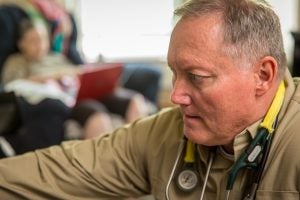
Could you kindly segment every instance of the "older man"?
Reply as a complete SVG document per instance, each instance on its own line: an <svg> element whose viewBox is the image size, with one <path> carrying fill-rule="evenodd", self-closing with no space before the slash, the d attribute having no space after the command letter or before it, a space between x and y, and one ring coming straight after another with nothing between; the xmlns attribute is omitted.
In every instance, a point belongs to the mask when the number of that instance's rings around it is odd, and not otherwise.
<svg viewBox="0 0 300 200"><path fill-rule="evenodd" d="M63 145L0 161L0 196L7 199L27 198L33 199L114 199L151 194L157 199L244 199L299 199L300 181L299 173L300 161L298 157L300 137L300 119L299 108L300 96L297 79L293 80L288 72L278 17L265 1L243 0L192 0L176 11L181 18L174 28L169 47L168 60L170 68L173 73L173 86L171 100L179 106L163 110L157 114L137 121L108 135L91 140L64 143Z"/></svg>

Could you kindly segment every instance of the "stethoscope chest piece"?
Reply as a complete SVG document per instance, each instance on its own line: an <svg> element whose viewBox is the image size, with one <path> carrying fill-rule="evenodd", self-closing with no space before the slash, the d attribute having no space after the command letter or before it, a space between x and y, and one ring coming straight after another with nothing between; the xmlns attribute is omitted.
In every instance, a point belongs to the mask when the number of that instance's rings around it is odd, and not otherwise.
<svg viewBox="0 0 300 200"><path fill-rule="evenodd" d="M198 184L198 176L194 169L188 168L183 169L185 170L180 171L178 175L177 174L177 178L176 182L179 189L183 191L189 192L194 190Z"/></svg>

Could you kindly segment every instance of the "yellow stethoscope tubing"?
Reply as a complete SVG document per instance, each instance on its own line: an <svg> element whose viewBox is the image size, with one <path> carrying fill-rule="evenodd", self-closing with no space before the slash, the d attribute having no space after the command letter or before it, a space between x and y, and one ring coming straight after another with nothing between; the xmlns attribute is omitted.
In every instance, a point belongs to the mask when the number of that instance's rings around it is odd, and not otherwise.
<svg viewBox="0 0 300 200"><path fill-rule="evenodd" d="M260 125L260 127L265 128L268 130L269 134L273 133L274 129L273 130L273 125L278 114L283 103L285 91L285 86L283 81L281 81L273 101L263 121Z"/></svg>
<svg viewBox="0 0 300 200"><path fill-rule="evenodd" d="M195 148L195 144L193 143L189 140L188 139L186 149L186 153L184 158L184 162L187 163L194 163L195 161L195 152L194 154Z"/></svg>
<svg viewBox="0 0 300 200"><path fill-rule="evenodd" d="M267 152L263 148L264 147L267 140L270 139L270 135L274 132L274 128L273 128L277 117L284 100L285 88L284 82L282 81L281 81L274 98L266 115L261 123L257 134L245 152L244 152L233 166L229 173L229 175L226 188L227 190L231 190L233 186L233 184L238 172L241 168L248 166L254 168L252 167L257 167L257 164L255 163L256 159L262 152ZM256 147L262 148L261 149L262 150L258 152L253 160L254 161L249 161L249 155L250 155L257 149ZM264 165L264 163L261 164Z"/></svg>

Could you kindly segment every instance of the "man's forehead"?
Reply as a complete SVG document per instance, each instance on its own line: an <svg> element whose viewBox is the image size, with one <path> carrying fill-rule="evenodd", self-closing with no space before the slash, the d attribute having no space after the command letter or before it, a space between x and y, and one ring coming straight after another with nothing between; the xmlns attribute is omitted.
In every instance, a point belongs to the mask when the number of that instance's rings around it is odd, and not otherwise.
<svg viewBox="0 0 300 200"><path fill-rule="evenodd" d="M171 35L171 42L175 42L172 39L179 39L184 41L188 41L192 43L194 43L198 41L199 40L203 40L201 41L206 42L208 40L212 39L211 43L212 42L220 40L220 36L222 36L223 30L223 24L219 17L214 15L202 15L204 16L199 16L185 17L180 19L175 26L173 30ZM190 41L193 40L195 41Z"/></svg>
<svg viewBox="0 0 300 200"><path fill-rule="evenodd" d="M182 18L176 25L172 33L170 42L169 47L168 57L179 56L185 57L184 54L196 54L202 51L206 52L209 51L217 51L221 47L223 40L223 34L221 24L216 18L210 15L210 18L194 17Z"/></svg>

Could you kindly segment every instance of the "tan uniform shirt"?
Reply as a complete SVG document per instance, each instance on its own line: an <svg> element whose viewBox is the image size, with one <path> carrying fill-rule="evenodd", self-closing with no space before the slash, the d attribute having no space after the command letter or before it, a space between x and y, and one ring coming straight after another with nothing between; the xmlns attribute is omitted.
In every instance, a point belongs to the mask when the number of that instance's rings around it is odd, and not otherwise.
<svg viewBox="0 0 300 200"><path fill-rule="evenodd" d="M153 116L137 121L133 124L117 130L112 134L91 140L66 142L61 145L21 156L0 161L0 195L1 199L94 199L119 199L123 197L136 196L152 193L157 200L166 199L166 187L183 139L182 130L183 126L180 112L178 108L168 108ZM256 196L258 200L294 200L299 199L300 181L300 113L300 89L297 85L298 81L294 84L292 79L288 73L286 79L287 88L284 103L279 116L279 123L275 133L268 160ZM260 120L246 129L235 138L234 145L235 156L226 154L222 149L218 148L210 171L204 199L213 200L225 199L228 171L234 162L256 134L256 130ZM184 192L179 190L173 180L168 191L170 199L199 199L204 177L207 168L209 149L199 145L197 149L197 169L199 169L200 179L197 189L193 192ZM231 200L240 199L245 188L246 183L249 176L247 170L242 170L238 175L230 196ZM182 158L176 170L175 175L181 170Z"/></svg>

